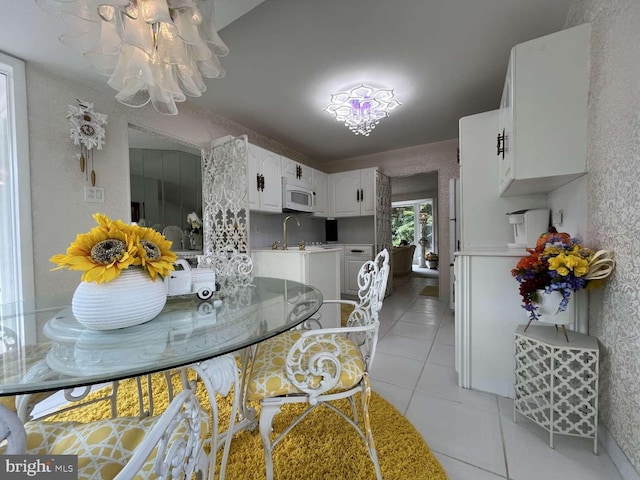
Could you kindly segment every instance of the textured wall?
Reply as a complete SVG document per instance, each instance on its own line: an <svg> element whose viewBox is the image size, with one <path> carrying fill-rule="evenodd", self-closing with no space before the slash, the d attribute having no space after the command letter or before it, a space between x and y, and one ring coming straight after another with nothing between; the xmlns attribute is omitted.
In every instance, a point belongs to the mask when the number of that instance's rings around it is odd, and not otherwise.
<svg viewBox="0 0 640 480"><path fill-rule="evenodd" d="M449 224L448 220L449 204L449 178L459 178L459 165L457 161L457 155L458 139L453 139L445 141L346 159L325 163L323 170L330 173L378 166L381 172L390 177L397 177L437 171L438 179L437 217L438 231L438 253L442 259L449 260ZM441 261L439 285L441 298L448 296L450 275L447 261Z"/></svg>
<svg viewBox="0 0 640 480"><path fill-rule="evenodd" d="M617 270L605 288L592 292L590 296L590 333L598 337L601 343L602 362L600 383L601 419L636 469L640 471L640 192L640 36L640 0L575 0L567 19L567 27L587 22L592 22L591 77L588 129L588 165L590 173L588 183L588 237L593 245L614 250L617 258Z"/></svg>
<svg viewBox="0 0 640 480"><path fill-rule="evenodd" d="M214 114L193 107L187 102L179 105L179 115L173 116L161 115L149 106L140 109L128 108L116 102L111 92L104 94L69 81L31 64L27 63L27 82L34 260L36 296L41 297L72 291L80 280L80 272L61 271L51 272L52 265L48 260L51 255L64 252L77 233L87 232L94 224L91 214L99 212L128 221L130 214L130 197L128 131L128 123L175 138L178 142L203 147L210 146L211 140L228 135L247 134L252 143L309 164L307 158L254 132ZM69 138L69 121L65 117L69 104L75 104L77 98L94 103L96 112L108 114L105 148L94 153L97 186L105 188L105 203L84 203L83 187L89 183L79 169L76 157L78 149Z"/></svg>

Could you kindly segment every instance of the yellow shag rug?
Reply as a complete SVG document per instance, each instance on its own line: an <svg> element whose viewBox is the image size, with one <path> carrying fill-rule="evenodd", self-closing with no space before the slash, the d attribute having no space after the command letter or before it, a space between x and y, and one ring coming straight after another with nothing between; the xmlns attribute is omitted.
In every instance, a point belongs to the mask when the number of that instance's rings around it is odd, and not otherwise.
<svg viewBox="0 0 640 480"><path fill-rule="evenodd" d="M427 285L421 290L420 295L425 296L439 297L439 287L437 286L431 285Z"/></svg>
<svg viewBox="0 0 640 480"><path fill-rule="evenodd" d="M274 473L277 480L292 480L325 479L354 480L375 479L374 469L363 442L354 430L335 413L325 407L320 407L313 412L286 436L274 449ZM420 435L405 417L374 391L370 406L372 427L382 473L385 480L447 480L446 473ZM261 480L265 478L264 455L258 428L253 432L243 431L234 436L228 461L226 479L231 480ZM75 420L85 422L110 417L110 406L108 402L101 402L52 417L50 420ZM118 411L121 416L138 416L138 394L133 380L124 380L118 391ZM160 414L168 404L164 376L155 373L152 377L153 387L154 414ZM302 405L286 405L274 419L274 432L279 432L304 410ZM230 403L228 398L217 397L221 422L220 429L226 428L225 421L230 414ZM210 411L208 397L202 382L198 382L197 396L206 410ZM348 402L344 400L335 403L345 412L351 412ZM100 391L92 393L89 397L94 398L100 395ZM180 390L177 378L173 385ZM259 411L260 405L252 404ZM221 449L217 455L220 462Z"/></svg>
<svg viewBox="0 0 640 480"><path fill-rule="evenodd" d="M350 305L341 304L341 324L343 327L347 325L347 321L349 316L354 309L354 307Z"/></svg>

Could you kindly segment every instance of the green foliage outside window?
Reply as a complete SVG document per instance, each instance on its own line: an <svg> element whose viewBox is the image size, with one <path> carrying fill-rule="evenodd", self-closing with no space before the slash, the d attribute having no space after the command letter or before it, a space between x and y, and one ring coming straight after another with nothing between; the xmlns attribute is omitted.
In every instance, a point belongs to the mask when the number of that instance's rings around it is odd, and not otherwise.
<svg viewBox="0 0 640 480"><path fill-rule="evenodd" d="M410 206L393 207L391 215L392 229L392 244L397 247L403 239L410 244L417 244L420 238L414 238L415 224L414 205L408 205ZM432 245L433 218L432 211L432 203L422 203L420 206L420 213L426 215L426 223L422 227L422 235L428 240L428 247Z"/></svg>

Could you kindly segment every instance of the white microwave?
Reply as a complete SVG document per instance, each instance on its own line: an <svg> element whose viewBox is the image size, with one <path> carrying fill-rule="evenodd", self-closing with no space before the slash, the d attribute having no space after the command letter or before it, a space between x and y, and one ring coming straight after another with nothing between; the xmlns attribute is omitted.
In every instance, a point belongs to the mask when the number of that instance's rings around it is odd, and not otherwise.
<svg viewBox="0 0 640 480"><path fill-rule="evenodd" d="M283 212L313 212L315 209L315 193L311 185L303 181L289 179L283 176L282 181L283 203Z"/></svg>

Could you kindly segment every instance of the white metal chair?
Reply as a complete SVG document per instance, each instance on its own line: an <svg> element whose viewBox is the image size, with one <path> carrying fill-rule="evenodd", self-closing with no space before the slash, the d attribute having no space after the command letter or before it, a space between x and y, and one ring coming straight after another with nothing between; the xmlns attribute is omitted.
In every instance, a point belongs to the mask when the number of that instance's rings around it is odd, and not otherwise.
<svg viewBox="0 0 640 480"><path fill-rule="evenodd" d="M206 417L194 393L190 390L184 390L176 396L162 415L143 418L137 417L120 417L86 423L72 422L51 422L36 420L25 423L24 430L16 415L15 422L4 422L4 431L0 428L0 439L8 439L7 453L41 455L78 455L78 477L123 480L128 480L138 476L144 478L189 479L197 472L207 475L209 465L203 445L207 429Z"/></svg>
<svg viewBox="0 0 640 480"><path fill-rule="evenodd" d="M226 465L229 453L232 437L239 429L236 423L239 413L241 396L241 388L239 380L238 366L234 354L228 354L223 356L190 365L181 370L182 381L184 389L190 389L195 392L197 385L197 381L202 381L206 389L210 402L211 415L209 419L210 425L210 435L206 438L204 445L209 448L209 480L214 480L215 476L217 450L224 445L224 447L218 479L224 480L226 471ZM227 429L219 433L219 421L218 408L216 400L216 393L226 398L233 387L232 409ZM188 370L193 370L197 375L196 381L188 381Z"/></svg>
<svg viewBox="0 0 640 480"><path fill-rule="evenodd" d="M172 242L171 250L174 251L183 250L187 250L188 246L182 245L183 231L179 226L172 225L168 225L163 229L162 234L167 240Z"/></svg>
<svg viewBox="0 0 640 480"><path fill-rule="evenodd" d="M359 286L358 301L328 300L324 303L342 303L355 307L348 319L346 327L309 330L291 330L259 345L247 381L247 399L261 402L259 428L265 453L267 480L273 480L273 465L272 454L274 446L309 413L319 406L324 405L337 413L351 425L365 442L374 466L378 480L382 478L370 425L368 406L371 395L369 373L375 354L379 325L378 314L381 309L389 273L389 252L385 249L379 253L373 261L368 261L361 267L358 278ZM272 420L282 406L291 403L306 403L310 406L289 426L272 440ZM353 414L353 419L330 403L341 398L349 398ZM359 426L354 397L360 392L363 412L364 432Z"/></svg>

